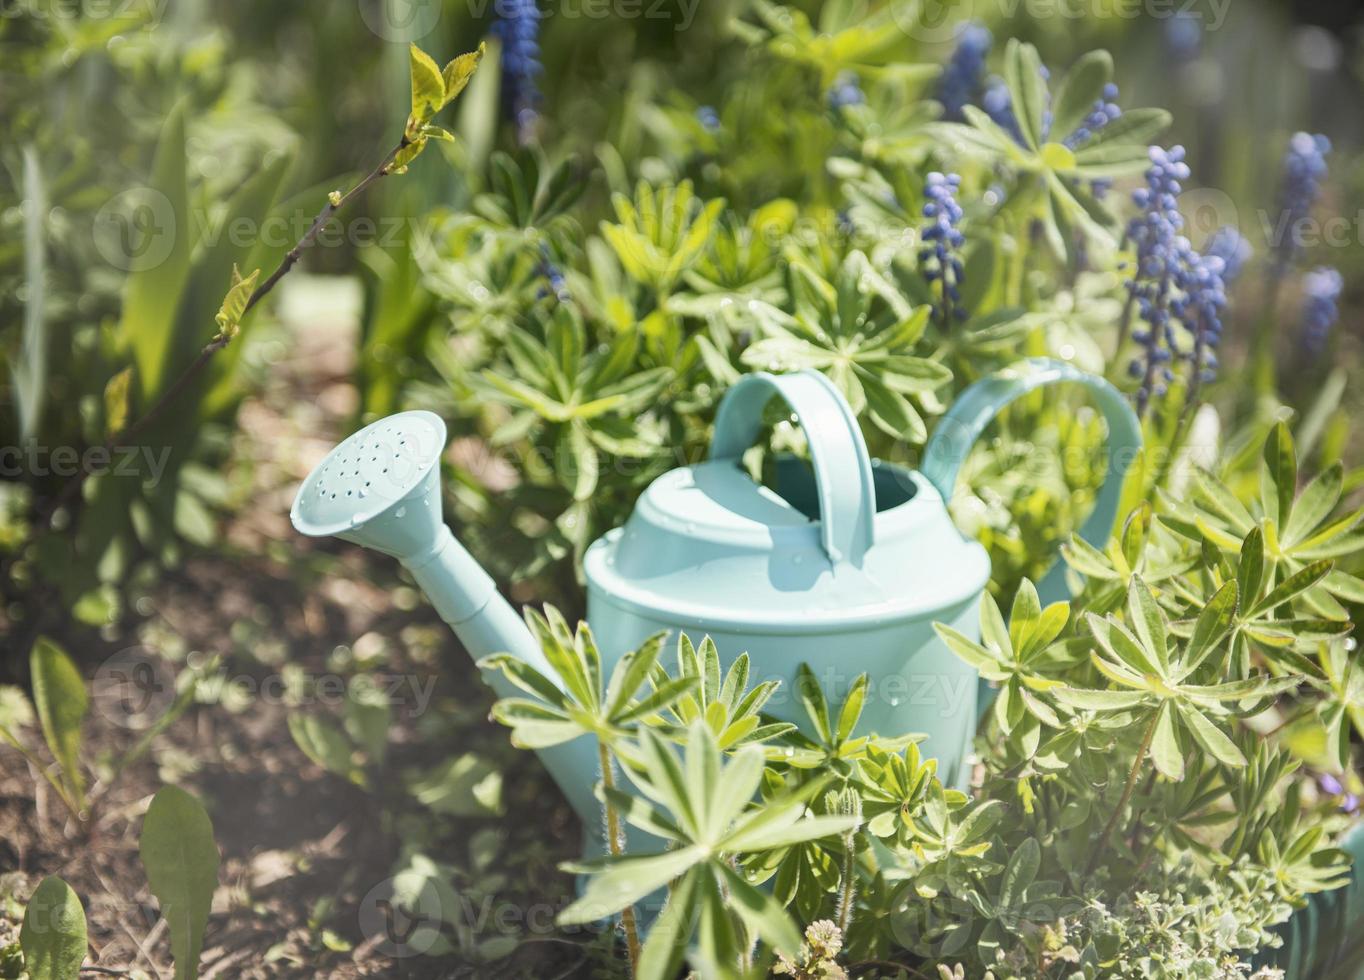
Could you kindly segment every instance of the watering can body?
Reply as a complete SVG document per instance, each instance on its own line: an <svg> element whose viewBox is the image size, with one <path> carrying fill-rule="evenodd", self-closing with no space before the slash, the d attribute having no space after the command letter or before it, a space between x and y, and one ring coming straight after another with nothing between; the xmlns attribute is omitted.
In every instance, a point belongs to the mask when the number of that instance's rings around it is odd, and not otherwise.
<svg viewBox="0 0 1364 980"><path fill-rule="evenodd" d="M936 758L945 784L966 786L968 751L978 718L979 675L939 640L933 623L944 623L973 638L979 637L978 602L991 573L987 553L953 524L947 506L960 466L976 439L1003 406L1038 386L1075 381L1093 390L1109 426L1109 474L1085 530L1102 545L1112 528L1124 471L1140 443L1139 427L1124 398L1106 382L1055 361L1030 361L968 389L938 425L919 472L870 459L855 416L837 388L820 373L747 375L720 403L709 459L662 475L644 492L627 523L591 545L584 558L589 620L607 661L613 661L660 629L713 638L725 665L746 651L754 680L778 679L783 683L765 710L775 718L810 727L796 688L800 665L809 666L830 704L838 705L862 672L870 681L857 734L923 734L922 752ZM786 456L777 461L774 487L752 481L740 461L760 431L764 406L775 397L784 400L807 437L810 463ZM1061 598L1065 583L1059 572L1043 582L1044 598Z"/></svg>
<svg viewBox="0 0 1364 980"><path fill-rule="evenodd" d="M1076 383L1089 389L1108 423L1108 475L1081 534L1102 546L1114 521L1124 473L1140 446L1140 429L1126 400L1107 383L1060 362L1033 359L968 387L935 428L918 473L870 459L855 416L835 386L817 372L748 375L728 391L719 408L709 460L665 473L644 492L628 522L592 545L584 558L589 618L608 669L649 635L662 630L712 637L726 665L747 651L751 678L784 682L766 710L809 730L795 687L799 666L808 664L831 704L840 702L857 676L866 672L870 683L858 731L893 736L916 731L927 736L920 750L937 759L943 781L962 787L979 699L977 673L946 649L932 627L938 621L978 638L977 603L991 572L986 552L954 526L947 510L961 463L999 410L1045 384ZM407 412L378 421L345 440L316 467L299 490L290 516L297 530L312 537L333 535L392 556L403 564L475 658L508 651L550 676L543 654L522 621L442 520L438 478L446 427L432 412ZM589 849L597 841L599 752L587 736L540 752L548 770L584 821ZM764 407L775 398L784 399L806 436L811 460L779 459L774 489L751 480L741 461L761 430ZM1058 567L1038 587L1044 602L1064 597L1066 584ZM484 676L503 697L515 693L501 674ZM651 842L631 836L632 849L648 849Z"/></svg>

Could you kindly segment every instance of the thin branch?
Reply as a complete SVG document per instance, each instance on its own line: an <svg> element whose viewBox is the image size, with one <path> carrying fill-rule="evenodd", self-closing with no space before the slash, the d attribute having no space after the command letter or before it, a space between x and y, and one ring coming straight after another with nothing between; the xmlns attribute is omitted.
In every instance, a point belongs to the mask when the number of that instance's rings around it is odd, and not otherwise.
<svg viewBox="0 0 1364 980"><path fill-rule="evenodd" d="M621 922L625 935L632 979L637 975L641 949L635 913L633 905L627 905L621 912ZM611 854L618 857L624 853L624 835L618 814L607 798L603 802L607 825L608 845ZM606 789L615 789L615 782L611 754L605 743L599 740L598 747L603 784Z"/></svg>
<svg viewBox="0 0 1364 980"><path fill-rule="evenodd" d="M1142 765L1153 741L1161 712L1159 708L1152 716L1134 760L1121 796L1112 814L1106 824L1100 836L1096 841L1085 871L1086 878L1093 874L1105 847L1123 811L1131 798Z"/></svg>
<svg viewBox="0 0 1364 980"><path fill-rule="evenodd" d="M412 143L405 134L378 166L343 195L330 197L305 233L283 258L277 268L254 289L247 301L239 319L244 318L294 267L334 215L381 178L391 173L394 159ZM120 431L108 437L102 447L107 455L119 442L131 442L168 410L207 366L216 354L231 342L232 335L220 331L199 353L196 357L143 415ZM70 502L91 473L82 468L67 481L55 498L43 510L38 521L34 539L49 530L51 519L58 509Z"/></svg>

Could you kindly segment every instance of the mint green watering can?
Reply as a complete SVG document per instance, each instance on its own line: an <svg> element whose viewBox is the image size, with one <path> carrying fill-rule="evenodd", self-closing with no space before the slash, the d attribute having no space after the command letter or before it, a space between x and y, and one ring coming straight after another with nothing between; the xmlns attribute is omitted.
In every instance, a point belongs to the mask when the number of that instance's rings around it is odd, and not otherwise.
<svg viewBox="0 0 1364 980"><path fill-rule="evenodd" d="M979 637L977 604L991 572L985 549L955 528L947 509L960 464L999 410L1026 393L1053 383L1076 383L1089 389L1108 423L1108 474L1081 535L1102 548L1113 526L1124 474L1140 447L1140 428L1126 400L1109 383L1060 362L1033 359L969 387L937 425L919 472L870 459L857 420L837 388L819 373L746 375L724 396L718 411L709 460L665 473L646 488L628 522L591 545L584 558L588 615L608 673L621 656L660 629L714 638L723 659L749 652L753 679L779 678L784 684L766 708L780 720L807 722L793 690L799 664L809 664L832 703L840 700L859 673L868 673L870 685L859 731L887 734L925 732L924 752L937 758L945 782L965 785L965 761L977 720L978 676L939 641L931 624L942 621L969 636ZM549 675L544 657L521 620L442 521L438 463L445 444L445 426L434 413L408 412L378 421L342 442L305 480L290 513L295 527L308 536L334 535L399 558L474 657L510 651ZM811 464L792 458L778 459L775 489L753 482L739 462L760 432L763 408L773 397L784 400L805 432ZM598 823L596 747L587 736L540 755L589 829ZM1038 586L1045 602L1065 597L1063 570L1057 567ZM487 678L502 695L513 693L502 677Z"/></svg>

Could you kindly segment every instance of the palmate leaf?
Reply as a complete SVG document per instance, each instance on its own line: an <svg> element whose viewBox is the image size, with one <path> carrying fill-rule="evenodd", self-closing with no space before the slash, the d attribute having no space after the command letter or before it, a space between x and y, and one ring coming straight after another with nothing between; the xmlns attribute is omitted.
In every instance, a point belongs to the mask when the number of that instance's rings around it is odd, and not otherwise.
<svg viewBox="0 0 1364 980"><path fill-rule="evenodd" d="M1234 743L1223 731L1196 708L1187 704L1180 704L1179 709L1180 717L1186 727L1192 734L1196 742L1206 751L1224 765L1239 768L1247 764L1244 756Z"/></svg>
<svg viewBox="0 0 1364 980"><path fill-rule="evenodd" d="M577 863L564 866L566 871L589 874L588 883L580 898L562 911L556 920L563 925L589 923L613 915L669 884L706 859L705 849L695 844L655 855L627 855L596 863Z"/></svg>
<svg viewBox="0 0 1364 980"><path fill-rule="evenodd" d="M1182 658L1183 665L1175 680L1182 680L1194 671L1214 652L1230 631L1235 620L1238 596L1238 585L1233 581L1224 584L1203 609L1196 620L1193 632Z"/></svg>
<svg viewBox="0 0 1364 980"><path fill-rule="evenodd" d="M1167 778L1176 781L1182 780L1184 773L1184 757L1178 738L1177 727L1175 723L1176 707L1168 701L1162 704L1154 720L1154 729L1149 751L1154 765L1159 772Z"/></svg>

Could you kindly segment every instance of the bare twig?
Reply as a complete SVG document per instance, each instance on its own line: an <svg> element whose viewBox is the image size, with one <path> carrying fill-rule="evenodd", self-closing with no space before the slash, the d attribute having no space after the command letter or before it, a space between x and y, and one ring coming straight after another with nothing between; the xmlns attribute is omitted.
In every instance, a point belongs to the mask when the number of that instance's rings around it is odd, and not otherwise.
<svg viewBox="0 0 1364 980"><path fill-rule="evenodd" d="M253 290L242 311L243 319L290 272L334 215L378 180L392 172L395 158L412 143L405 134L378 166L343 195L332 195L305 233L283 258L275 270ZM107 455L117 444L131 442L167 411L207 366L216 354L231 342L232 336L228 331L218 333L142 416L105 440L103 448ZM70 478L57 495L41 512L36 524L35 538L47 532L55 512L73 499L89 475L89 471L82 467Z"/></svg>

